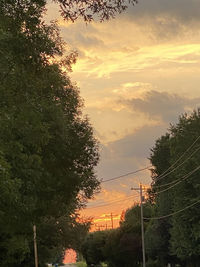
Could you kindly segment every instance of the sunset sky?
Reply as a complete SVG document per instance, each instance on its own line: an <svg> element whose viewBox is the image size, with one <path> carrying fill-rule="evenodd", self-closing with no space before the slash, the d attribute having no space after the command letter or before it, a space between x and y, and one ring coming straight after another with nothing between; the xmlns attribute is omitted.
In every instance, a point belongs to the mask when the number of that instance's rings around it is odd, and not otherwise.
<svg viewBox="0 0 200 267"><path fill-rule="evenodd" d="M85 103L84 113L88 115L100 144L101 159L97 169L97 177L104 180L140 169L149 165L148 157L156 139L165 133L170 123L175 123L181 113L190 112L200 105L200 0L140 0L136 7L130 7L126 12L107 22L102 23L96 22L87 25L82 21L78 21L74 24L63 21L58 12L58 5L49 4L47 20L57 18L63 39L67 42L71 49L78 51L78 60L71 75L73 82L77 83ZM89 201L88 208L81 213L86 216L93 216L98 229L101 225L111 227L111 213L113 214L114 226L117 226L122 210L128 209L138 198L138 192L129 190L141 182L147 186L150 182L150 172L146 170L111 182L103 183L101 193L95 196L94 200Z"/></svg>

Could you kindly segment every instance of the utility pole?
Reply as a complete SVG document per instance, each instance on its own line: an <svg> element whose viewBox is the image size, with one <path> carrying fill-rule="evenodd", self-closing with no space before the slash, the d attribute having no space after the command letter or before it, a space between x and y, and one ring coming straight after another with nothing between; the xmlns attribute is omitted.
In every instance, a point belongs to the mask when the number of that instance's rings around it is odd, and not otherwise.
<svg viewBox="0 0 200 267"><path fill-rule="evenodd" d="M111 220L112 230L113 228L113 216L111 212Z"/></svg>
<svg viewBox="0 0 200 267"><path fill-rule="evenodd" d="M146 267L145 251L144 233L144 228L143 213L143 202L144 198L142 192L143 190L142 185L140 182L140 187L138 188L131 188L131 190L139 190L140 192L140 200L141 216L141 231L142 243L142 247L143 263L143 267Z"/></svg>
<svg viewBox="0 0 200 267"><path fill-rule="evenodd" d="M143 267L146 267L145 253L145 249L144 234L144 228L143 213L143 201L142 188L142 184L140 184L140 199L141 215L141 226L142 240L142 244L143 260Z"/></svg>
<svg viewBox="0 0 200 267"><path fill-rule="evenodd" d="M34 248L35 262L35 267L38 267L38 261L37 246L36 231L36 226L34 223L33 228L33 234Z"/></svg>

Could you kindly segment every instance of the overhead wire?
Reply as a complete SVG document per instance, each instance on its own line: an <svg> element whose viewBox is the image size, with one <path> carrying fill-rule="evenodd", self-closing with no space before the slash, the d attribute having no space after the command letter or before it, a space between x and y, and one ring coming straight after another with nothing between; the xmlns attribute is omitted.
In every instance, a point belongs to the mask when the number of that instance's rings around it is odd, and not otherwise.
<svg viewBox="0 0 200 267"><path fill-rule="evenodd" d="M90 209L102 207L112 205L112 204L120 202L131 199L132 197L133 199L133 195L129 195L131 196L122 199L110 202L105 204L93 206L88 207L85 209Z"/></svg>
<svg viewBox="0 0 200 267"><path fill-rule="evenodd" d="M169 185L173 185L170 187L155 193L155 194L159 194L168 190L172 188L181 182L186 179L196 171L200 168L200 166L194 169L194 170L187 174L182 178L171 182L164 185L156 186L157 187L161 187ZM130 172L110 179L104 180L101 182L103 183L111 181L127 176L131 174L135 174L136 173L150 168L152 166L147 166L147 167ZM191 154L180 164L173 169L168 173L167 174L165 170L165 175L158 176L161 178L159 179L161 179L165 177L174 171L181 166L197 152L200 148L199 146L195 151ZM169 167L171 167L175 165L193 146L198 140L200 137L199 135L198 137L193 143L179 158L174 164ZM105 204L96 206L88 207L86 208L89 209L99 207L107 206L124 200L125 199L121 200L114 201L110 203ZM154 187L155 189L155 186Z"/></svg>
<svg viewBox="0 0 200 267"><path fill-rule="evenodd" d="M156 217L144 217L142 218L146 220L149 219L155 220L158 219L162 219L173 216L188 209L189 208L197 204L198 203L200 203L200 198L199 200L195 202L190 205L189 205L184 208L174 212L167 215Z"/></svg>
<svg viewBox="0 0 200 267"><path fill-rule="evenodd" d="M164 185L158 186L155 187L158 188L156 187L161 187L165 186L170 185L172 184L173 185L169 187L160 191L155 192L155 194L159 194L163 192L167 191L175 186L188 178L195 172L200 169L200 165L193 170L185 175L181 178L177 179L174 181L170 183Z"/></svg>
<svg viewBox="0 0 200 267"><path fill-rule="evenodd" d="M133 171L122 175L111 178L106 180L102 180L101 183L103 183L111 181L122 178L123 177L133 174L146 170L150 168L151 167L153 166L151 165L149 166L148 166L144 168Z"/></svg>
<svg viewBox="0 0 200 267"><path fill-rule="evenodd" d="M180 167L187 161L195 154L200 150L200 145L196 150L192 152L193 153L188 156L190 157L188 157L181 163L174 168L170 171L164 175L159 175L161 176L156 177L156 181L158 181L164 178L176 170Z"/></svg>
<svg viewBox="0 0 200 267"><path fill-rule="evenodd" d="M173 181L165 184L159 185L151 185L151 186L153 189L158 188L166 187L167 186L175 183L181 179L177 179Z"/></svg>
<svg viewBox="0 0 200 267"><path fill-rule="evenodd" d="M157 180L161 180L162 179L173 172L180 167L193 156L196 152L200 150L200 146L194 151L181 163L175 167L174 166L186 155L199 139L200 135L196 138L196 139L186 150L172 165L159 176L158 175ZM158 194L164 192L172 188L187 178L200 168L200 166L198 166L198 167L180 179L178 179L172 182L165 184L166 185L155 186L153 187L161 187L169 185L173 185L170 187L155 193ZM126 173L122 175L111 178L106 180L102 180L101 183L104 183L119 179L126 176L140 172L148 169L153 166L151 164L150 166L130 172ZM128 197L123 199L110 202L106 204L99 205L87 207L87 209L91 209L112 205L113 203L117 203L131 198L133 197L132 195ZM186 209L200 202L200 200L183 209L173 213L164 216L148 218L149 217L142 217L145 219L159 219L168 217L185 210Z"/></svg>
<svg viewBox="0 0 200 267"><path fill-rule="evenodd" d="M188 151L190 151L190 150L200 138L200 134L195 140L185 151L171 166L160 175L156 178L159 179L161 179L165 177L167 172L170 171L170 172L167 174L167 175L172 172L172 171L169 170L172 168L183 158ZM183 163L180 165L178 165L177 167L174 168L177 169L178 166L179 166L180 167ZM196 150L195 154L197 152Z"/></svg>
<svg viewBox="0 0 200 267"><path fill-rule="evenodd" d="M190 151L190 150L199 139L200 137L199 135L196 139L184 153L170 166L164 173L157 177L157 179L158 181L165 177L176 170L192 157L198 150L199 152L200 147L199 147L194 151L180 164L175 167L171 170L170 169L178 163L186 154L186 153ZM176 179L176 180L166 184L158 186L151 186L154 188L163 187L168 185L172 185L171 186L163 190L154 193L157 194L161 194L159 193L165 192L171 189L182 182L183 181L190 177L193 173L200 169L200 165L193 170L185 175L180 179ZM195 202L189 205L184 208L169 214L163 216L153 217L143 217L143 219L150 219L154 220L167 218L173 216L190 208L199 203L200 203L200 199ZM166 172L169 171L168 173Z"/></svg>
<svg viewBox="0 0 200 267"><path fill-rule="evenodd" d="M200 150L200 147L199 147L180 164L174 168L173 167L182 159L185 155L195 144L200 138L200 134L196 139L186 150L171 166L160 175L156 177L158 178L155 179L159 180L165 177L173 172L180 167L189 159L198 151ZM123 174L119 176L114 177L106 180L102 180L101 183L105 183L111 181L116 180L129 175L134 174L148 169L153 166L151 165L148 166L143 168L130 172ZM173 168L172 170L169 169Z"/></svg>

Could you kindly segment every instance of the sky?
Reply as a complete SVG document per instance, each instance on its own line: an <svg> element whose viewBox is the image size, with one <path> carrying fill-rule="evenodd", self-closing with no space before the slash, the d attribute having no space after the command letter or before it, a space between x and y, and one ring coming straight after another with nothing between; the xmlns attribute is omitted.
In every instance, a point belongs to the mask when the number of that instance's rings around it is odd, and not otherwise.
<svg viewBox="0 0 200 267"><path fill-rule="evenodd" d="M61 34L70 49L78 51L79 56L77 62L73 67L73 72L70 76L73 82L77 84L80 89L80 94L85 103L84 114L87 114L94 129L95 135L99 141L100 151L100 162L96 169L97 177L103 180L109 179L149 166L150 149L154 146L155 141L169 129L170 125L177 122L179 115L186 112L188 113L200 106L200 0L140 0L137 5L129 8L123 14L117 15L115 19L101 23L96 21L86 25L82 20L74 23L64 22L58 12L58 7L54 4L49 4L47 16L48 20L57 18ZM111 216L115 227L117 227L122 212L139 200L139 193L131 188L138 187L140 182L147 187L151 182L150 171L146 170L135 174L128 175L110 182L102 183L101 190L88 204L88 208L80 213L84 216L94 217L94 224L93 229L103 229L112 227Z"/></svg>

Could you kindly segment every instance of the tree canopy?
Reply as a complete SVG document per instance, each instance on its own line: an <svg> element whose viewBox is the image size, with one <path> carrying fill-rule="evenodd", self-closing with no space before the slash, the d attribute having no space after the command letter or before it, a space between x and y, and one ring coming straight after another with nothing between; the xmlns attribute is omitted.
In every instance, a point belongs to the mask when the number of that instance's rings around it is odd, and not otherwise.
<svg viewBox="0 0 200 267"><path fill-rule="evenodd" d="M189 115L185 114L180 116L178 123L171 126L168 133L157 140L150 157L153 166L152 173L153 182L150 194L154 201L154 208L156 216L164 216L168 214L175 213L196 202L197 204L181 212L159 220L152 221L146 233L146 242L149 243L149 251L150 255L158 259L159 263L164 265L168 262L180 262L189 266L198 266L199 260L199 246L200 242L199 235L200 231L199 224L200 216L198 203L200 190L199 175L199 150L200 140L199 136L200 130L200 115L199 110Z"/></svg>
<svg viewBox="0 0 200 267"><path fill-rule="evenodd" d="M43 1L0 1L0 122L1 126L0 137L0 189L1 193L0 200L0 247L4 253L0 255L1 266L33 266L32 224L37 224L39 254L41 266L57 253L61 254L65 247L71 246L70 232L76 224L76 210L82 206L99 188L99 182L96 178L94 168L98 161L98 144L93 134L93 130L87 118L82 116L81 110L83 105L78 89L70 80L68 73L76 56L73 52L64 58L64 44L59 34L56 24L46 25L41 18L44 10Z"/></svg>

